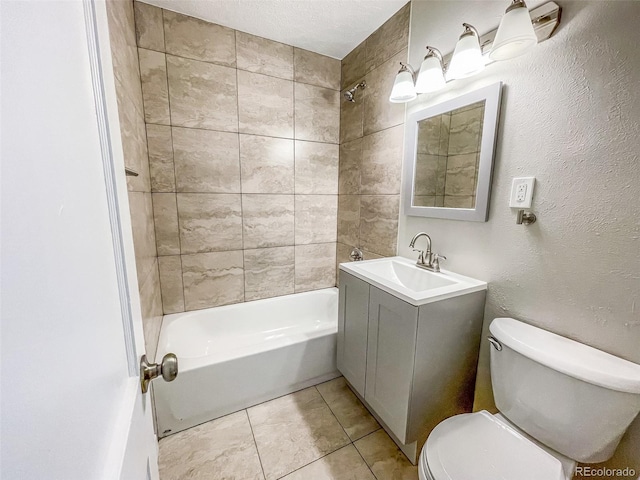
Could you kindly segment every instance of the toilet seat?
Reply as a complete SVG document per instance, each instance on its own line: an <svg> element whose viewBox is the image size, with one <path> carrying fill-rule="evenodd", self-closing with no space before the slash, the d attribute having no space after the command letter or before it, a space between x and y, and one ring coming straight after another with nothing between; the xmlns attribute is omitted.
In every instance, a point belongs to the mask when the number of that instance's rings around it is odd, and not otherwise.
<svg viewBox="0 0 640 480"><path fill-rule="evenodd" d="M502 421L485 411L474 413L457 415L439 423L429 436L421 456L422 469L436 480L567 480L560 461Z"/></svg>

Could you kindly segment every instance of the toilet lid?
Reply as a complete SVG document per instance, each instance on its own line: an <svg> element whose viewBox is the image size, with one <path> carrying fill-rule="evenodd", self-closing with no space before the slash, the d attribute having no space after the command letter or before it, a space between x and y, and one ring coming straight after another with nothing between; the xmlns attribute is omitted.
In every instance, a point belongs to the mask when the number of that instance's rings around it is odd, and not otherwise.
<svg viewBox="0 0 640 480"><path fill-rule="evenodd" d="M430 434L425 447L428 467L436 480L565 480L561 462L528 439L485 411L475 413L458 415L441 422Z"/></svg>

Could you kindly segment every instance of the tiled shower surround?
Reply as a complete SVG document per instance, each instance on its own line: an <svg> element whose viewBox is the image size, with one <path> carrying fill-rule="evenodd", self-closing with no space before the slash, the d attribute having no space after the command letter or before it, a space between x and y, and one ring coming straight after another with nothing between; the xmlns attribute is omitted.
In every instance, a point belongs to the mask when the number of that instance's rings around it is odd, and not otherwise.
<svg viewBox="0 0 640 480"><path fill-rule="evenodd" d="M340 122L340 61L138 2L134 4L150 165L150 178L164 313L173 313L335 286Z"/></svg>
<svg viewBox="0 0 640 480"><path fill-rule="evenodd" d="M338 215L338 241L337 262L349 261L349 252L355 247L360 247L364 252L365 259L396 255L401 179L405 106L401 104L392 104L388 100L393 82L399 68L399 62L406 62L408 42L410 7L408 3L376 31L344 58L341 63L341 87L344 91L365 80L367 88L356 91L356 102L342 102L340 124L340 161Z"/></svg>

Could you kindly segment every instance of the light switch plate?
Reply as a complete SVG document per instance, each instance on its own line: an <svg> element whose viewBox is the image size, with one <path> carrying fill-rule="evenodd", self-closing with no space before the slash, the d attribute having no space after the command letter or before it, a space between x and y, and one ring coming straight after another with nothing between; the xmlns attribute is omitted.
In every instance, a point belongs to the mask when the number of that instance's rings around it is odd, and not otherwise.
<svg viewBox="0 0 640 480"><path fill-rule="evenodd" d="M513 208L531 208L535 183L535 177L517 177L513 179L509 206Z"/></svg>

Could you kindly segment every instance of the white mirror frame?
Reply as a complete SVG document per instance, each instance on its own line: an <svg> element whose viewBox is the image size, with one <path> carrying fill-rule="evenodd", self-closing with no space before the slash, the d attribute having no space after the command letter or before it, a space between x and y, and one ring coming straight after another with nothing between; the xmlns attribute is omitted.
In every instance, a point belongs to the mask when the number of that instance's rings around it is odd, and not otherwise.
<svg viewBox="0 0 640 480"><path fill-rule="evenodd" d="M499 82L463 95L415 112L408 115L406 124L404 174L403 182L404 210L405 215L447 219L485 222L488 218L489 202L492 179L493 164L497 134L501 97L502 83ZM485 104L476 195L475 209L413 206L413 197L419 121L443 114L483 100Z"/></svg>

